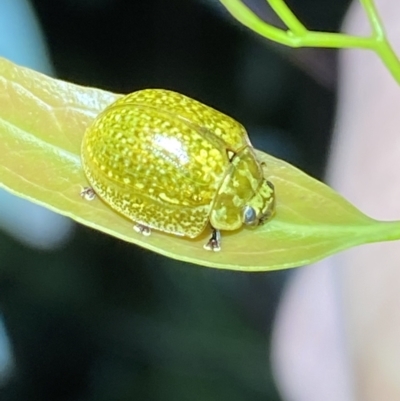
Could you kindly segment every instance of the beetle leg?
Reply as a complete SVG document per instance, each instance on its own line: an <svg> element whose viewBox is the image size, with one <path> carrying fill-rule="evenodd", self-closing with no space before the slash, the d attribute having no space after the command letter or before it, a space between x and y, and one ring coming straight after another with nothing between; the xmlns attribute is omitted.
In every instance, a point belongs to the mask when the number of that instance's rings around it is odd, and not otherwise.
<svg viewBox="0 0 400 401"><path fill-rule="evenodd" d="M134 225L133 228L136 232L143 235L144 236L150 236L151 234L151 228L141 224L138 223Z"/></svg>
<svg viewBox="0 0 400 401"><path fill-rule="evenodd" d="M221 250L221 235L220 230L218 230L214 228L212 228L212 235L209 241L204 245L204 249L212 251L217 252Z"/></svg>
<svg viewBox="0 0 400 401"><path fill-rule="evenodd" d="M80 195L84 200L91 201L95 199L96 198L96 194L92 187L85 187L81 190Z"/></svg>

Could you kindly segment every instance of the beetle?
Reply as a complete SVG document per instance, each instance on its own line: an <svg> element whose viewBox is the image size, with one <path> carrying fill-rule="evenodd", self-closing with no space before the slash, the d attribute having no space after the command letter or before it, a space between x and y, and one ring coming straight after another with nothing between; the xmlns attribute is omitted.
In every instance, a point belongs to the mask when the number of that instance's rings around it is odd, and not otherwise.
<svg viewBox="0 0 400 401"><path fill-rule="evenodd" d="M113 209L135 222L135 230L149 236L152 228L166 233L194 238L199 236L209 224L212 229L212 236L204 247L208 250L217 251L221 249L221 230L238 230L242 225L255 226L263 224L272 218L275 212L275 190L273 184L264 177L263 167L257 158L244 127L232 118L212 108L179 93L162 89L145 89L121 97L99 114L85 132L82 143L81 154L83 168L91 187L84 189L82 195L91 200L94 192Z"/></svg>

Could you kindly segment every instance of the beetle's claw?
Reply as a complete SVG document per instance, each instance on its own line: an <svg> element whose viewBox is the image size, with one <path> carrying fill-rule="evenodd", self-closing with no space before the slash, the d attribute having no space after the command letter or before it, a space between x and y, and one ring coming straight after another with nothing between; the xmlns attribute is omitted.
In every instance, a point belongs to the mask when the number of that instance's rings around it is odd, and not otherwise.
<svg viewBox="0 0 400 401"><path fill-rule="evenodd" d="M95 199L96 198L96 194L92 187L84 187L80 193L80 196L84 199L88 201L91 201Z"/></svg>
<svg viewBox="0 0 400 401"><path fill-rule="evenodd" d="M204 249L212 251L217 252L221 250L221 234L219 230L213 228L212 236L211 237L209 241L204 245Z"/></svg>
<svg viewBox="0 0 400 401"><path fill-rule="evenodd" d="M138 233L143 235L144 236L150 236L151 234L151 228L141 224L138 223L134 225L133 229Z"/></svg>

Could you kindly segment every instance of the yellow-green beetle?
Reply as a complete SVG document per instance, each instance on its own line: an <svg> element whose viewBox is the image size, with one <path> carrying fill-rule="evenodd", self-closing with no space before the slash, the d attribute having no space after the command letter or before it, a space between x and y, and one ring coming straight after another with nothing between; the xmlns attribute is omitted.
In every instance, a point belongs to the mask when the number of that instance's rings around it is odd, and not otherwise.
<svg viewBox="0 0 400 401"><path fill-rule="evenodd" d="M233 119L197 101L172 91L157 89L145 89L122 97L103 111L86 131L82 143L82 161L84 170L92 189L84 189L86 195L92 190L114 209L135 222L137 231L149 235L152 228L168 233L193 238L199 236L210 222L213 235L204 248L216 251L220 250L220 230L237 230L243 225L260 225L273 217L275 209L275 194L273 184L264 177L262 167L256 157L244 127Z"/></svg>

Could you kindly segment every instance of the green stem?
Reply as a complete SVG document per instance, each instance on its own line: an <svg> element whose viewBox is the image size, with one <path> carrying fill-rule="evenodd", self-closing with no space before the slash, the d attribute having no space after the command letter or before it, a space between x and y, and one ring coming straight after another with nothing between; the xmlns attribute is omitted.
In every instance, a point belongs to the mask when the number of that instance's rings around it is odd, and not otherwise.
<svg viewBox="0 0 400 401"><path fill-rule="evenodd" d="M307 28L303 25L289 8L286 4L284 0L267 0L270 6L284 23L294 35L301 36L308 32Z"/></svg>
<svg viewBox="0 0 400 401"><path fill-rule="evenodd" d="M373 31L371 37L362 37L338 33L308 31L305 27L296 17L286 4L284 0L266 0L279 17L287 25L288 30L281 29L270 25L260 18L254 13L240 0L220 0L229 12L241 23L260 35L275 42L294 48L306 47L341 48L356 48L373 50L381 59L396 81L400 84L400 61L387 39L383 24L373 0L360 0L361 3L365 10L371 25Z"/></svg>
<svg viewBox="0 0 400 401"><path fill-rule="evenodd" d="M284 30L270 25L264 21L239 0L220 0L229 12L240 22L263 37L284 45L295 48L304 47L318 47L341 48L361 48L374 49L374 40L371 38L360 37L336 33L320 32L308 31L293 15L281 0L268 0L281 19L289 25L296 25L296 30L301 32L301 36L290 30Z"/></svg>
<svg viewBox="0 0 400 401"><path fill-rule="evenodd" d="M306 35L298 39L298 47L309 47L332 48L357 48L374 50L374 41L369 37L362 37L338 33L308 31Z"/></svg>
<svg viewBox="0 0 400 401"><path fill-rule="evenodd" d="M367 15L373 31L373 39L374 45L373 49L379 56L398 84L400 84L400 61L389 42L386 35L383 23L373 0L360 0L361 3Z"/></svg>
<svg viewBox="0 0 400 401"><path fill-rule="evenodd" d="M375 5L373 0L359 0L362 5L367 15L369 21L371 25L374 35L375 38L380 38L385 37L385 31L383 27L383 23L380 17L377 9Z"/></svg>
<svg viewBox="0 0 400 401"><path fill-rule="evenodd" d="M374 50L379 56L393 77L397 82L400 86L400 61L397 56L390 44L385 37L382 41L377 42Z"/></svg>

